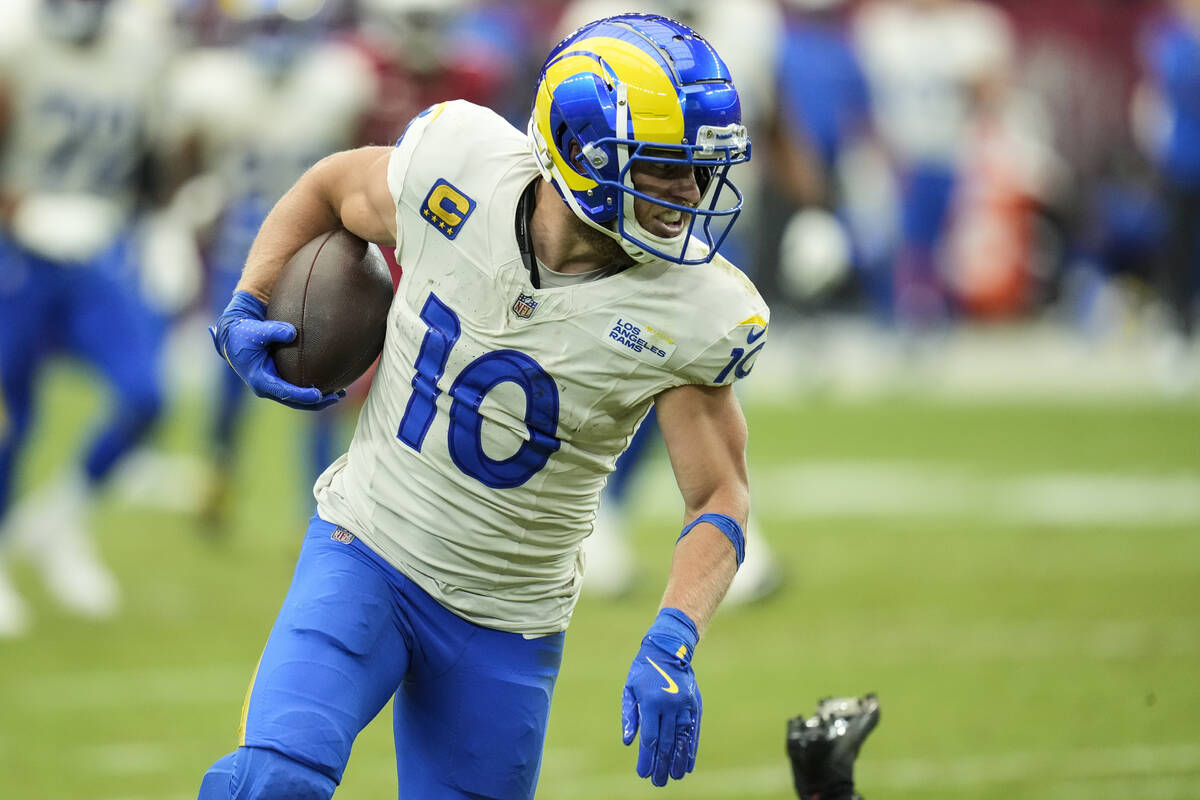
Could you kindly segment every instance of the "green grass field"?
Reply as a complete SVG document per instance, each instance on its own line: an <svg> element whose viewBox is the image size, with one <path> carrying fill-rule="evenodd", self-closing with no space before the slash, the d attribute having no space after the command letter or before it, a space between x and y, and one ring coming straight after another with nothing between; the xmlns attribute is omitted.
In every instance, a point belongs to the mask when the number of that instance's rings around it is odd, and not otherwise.
<svg viewBox="0 0 1200 800"><path fill-rule="evenodd" d="M720 612L694 661L706 706L697 772L682 783L660 791L634 776L634 754L619 743L618 696L631 656L653 615L678 521L664 458L648 470L638 491L637 544L643 581L636 595L615 603L581 602L571 629L551 719L539 797L566 800L666 797L774 799L792 798L783 745L784 721L829 693L879 692L884 718L860 758L859 787L872 800L1200 799L1200 405L1153 402L1094 405L949 404L885 398L848 405L809 399L788 407L750 405L755 508L790 579L784 591L763 606ZM96 522L103 551L123 582L128 608L113 624L87 624L58 613L27 568L15 574L38 616L31 637L0 644L0 797L15 800L185 800L210 762L231 748L247 681L290 576L306 514L295 468L304 439L295 414L258 402L254 410L230 539L219 547L200 538L191 516L110 499ZM44 480L74 447L98 401L90 382L69 372L52 380L27 479ZM395 796L389 713L385 712L360 738L338 798L364 800ZM160 447L181 452L199 446L202 407L184 402L159 438Z"/></svg>

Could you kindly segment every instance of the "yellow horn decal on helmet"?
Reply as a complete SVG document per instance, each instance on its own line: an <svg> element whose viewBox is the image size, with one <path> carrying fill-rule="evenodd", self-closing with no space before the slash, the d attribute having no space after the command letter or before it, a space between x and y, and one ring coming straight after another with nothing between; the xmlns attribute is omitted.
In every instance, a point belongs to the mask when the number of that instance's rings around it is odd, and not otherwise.
<svg viewBox="0 0 1200 800"><path fill-rule="evenodd" d="M667 70L659 59L632 43L609 37L594 37L582 40L574 45L573 49L600 53L610 67L627 87L634 139L667 144L680 144L684 134L684 119L677 88Z"/></svg>
<svg viewBox="0 0 1200 800"><path fill-rule="evenodd" d="M535 100L535 117L538 128L549 149L549 154L570 189L574 191L585 191L596 187L598 183L579 173L566 161L570 154L561 152L549 126L552 97L557 88L572 77L581 74L594 74L606 80L601 67L595 59L586 55L574 54L558 59L547 70Z"/></svg>
<svg viewBox="0 0 1200 800"><path fill-rule="evenodd" d="M684 122L676 87L663 65L653 56L632 43L609 37L590 37L575 42L547 68L535 101L536 123L543 138L549 146L550 155L571 190L580 191L594 188L598 184L578 173L567 161L569 154L560 152L549 127L550 107L554 93L564 83L579 75L595 75L607 83L612 80L595 56L601 57L626 87L634 139L667 144L681 144L684 133Z"/></svg>

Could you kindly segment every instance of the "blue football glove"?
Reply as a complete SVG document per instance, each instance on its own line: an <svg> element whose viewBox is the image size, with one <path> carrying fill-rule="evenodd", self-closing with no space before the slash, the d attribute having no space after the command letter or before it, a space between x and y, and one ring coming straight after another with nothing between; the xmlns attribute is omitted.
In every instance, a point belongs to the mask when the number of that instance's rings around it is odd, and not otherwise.
<svg viewBox="0 0 1200 800"><path fill-rule="evenodd" d="M324 395L317 388L302 388L286 382L279 376L269 350L271 344L292 342L297 335L293 324L275 321L265 321L267 305L246 291L237 291L215 325L208 328L218 352L258 397L269 398L293 408L307 410L318 410L328 407L345 395L345 391Z"/></svg>
<svg viewBox="0 0 1200 800"><path fill-rule="evenodd" d="M702 705L701 698L690 662L698 639L698 629L688 616L678 609L666 608L661 610L645 636L627 677L622 698L623 743L630 746L641 727L637 767L639 777L649 777L655 786L665 786L669 777L678 780L694 768L697 753Z"/></svg>

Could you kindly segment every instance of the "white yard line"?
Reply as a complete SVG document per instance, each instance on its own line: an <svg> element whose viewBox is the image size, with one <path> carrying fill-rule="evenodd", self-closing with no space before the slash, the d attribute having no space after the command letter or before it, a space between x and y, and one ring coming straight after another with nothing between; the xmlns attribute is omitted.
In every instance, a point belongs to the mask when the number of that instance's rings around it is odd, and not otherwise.
<svg viewBox="0 0 1200 800"><path fill-rule="evenodd" d="M174 764L179 763L180 755L158 743L150 742L122 742L88 746L76 750L72 761L81 769L92 773L124 776L166 773Z"/></svg>
<svg viewBox="0 0 1200 800"><path fill-rule="evenodd" d="M1001 476L980 474L968 465L870 461L833 461L825 462L800 462L787 466L752 469L752 497L756 511L763 515L801 519L898 517L975 518L1038 524L1067 528L1086 528L1160 524L1170 525L1200 523L1200 473L1186 472L1160 475L1070 472ZM680 510L669 470L651 468L646 485L636 491L638 513L673 514Z"/></svg>
<svg viewBox="0 0 1200 800"><path fill-rule="evenodd" d="M910 396L965 401L1030 400L1096 404L1118 399L1138 401L1156 398L1179 402L1195 402L1200 396L1200 347L1175 364L1164 360L1163 338L1148 330L1127 340L1089 341L1055 324L1038 323L998 326L960 325L941 334L906 341L897 332L880 329L861 319L832 317L799 324L785 324L782 319L773 324L769 343L756 364L754 378L745 382L745 398L792 402L809 392L849 399L878 397L899 392Z"/></svg>
<svg viewBox="0 0 1200 800"><path fill-rule="evenodd" d="M1018 622L999 622L984 620L965 622L927 620L903 626L892 623L860 624L857 636L840 644L842 656L849 660L861 658L891 667L906 665L1003 665L1036 664L1044 670L1047 663L1089 663L1123 661L1140 656L1194 662L1200 655L1200 637L1194 616L1150 620L1128 619L1079 620L1069 619L1042 619ZM738 680L745 668L737 659L705 665L706 673L717 680Z"/></svg>

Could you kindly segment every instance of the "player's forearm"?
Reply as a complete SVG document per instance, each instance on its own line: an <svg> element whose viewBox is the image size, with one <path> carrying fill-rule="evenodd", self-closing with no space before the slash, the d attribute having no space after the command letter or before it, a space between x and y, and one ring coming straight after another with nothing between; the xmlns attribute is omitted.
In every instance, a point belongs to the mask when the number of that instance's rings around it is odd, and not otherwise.
<svg viewBox="0 0 1200 800"><path fill-rule="evenodd" d="M677 608L689 616L702 634L733 579L738 567L735 547L725 533L711 523L700 522L678 542L675 548L670 572L661 607ZM744 527L748 513L747 493L744 488L721 500L715 499L689 514L688 518L693 519L704 513L726 514L736 520L738 525Z"/></svg>
<svg viewBox="0 0 1200 800"><path fill-rule="evenodd" d="M237 289L247 291L264 302L268 301L288 259L305 244L322 233L340 227L340 219L330 198L322 185L319 174L315 168L306 173L277 203L265 219L252 245Z"/></svg>

